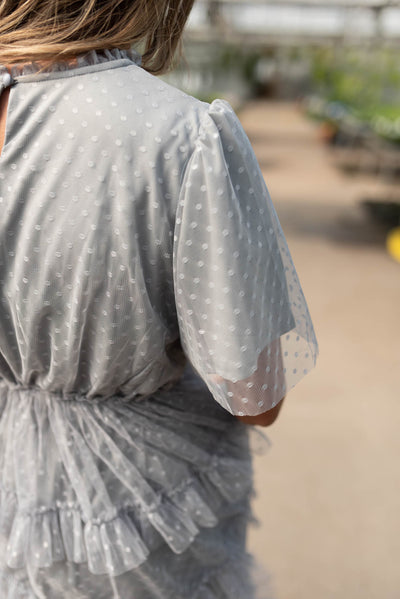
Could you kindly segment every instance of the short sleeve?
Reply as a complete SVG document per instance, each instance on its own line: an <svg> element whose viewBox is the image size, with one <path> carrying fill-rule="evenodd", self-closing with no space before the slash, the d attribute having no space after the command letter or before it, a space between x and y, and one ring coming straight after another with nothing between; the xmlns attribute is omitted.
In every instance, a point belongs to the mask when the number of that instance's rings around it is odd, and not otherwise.
<svg viewBox="0 0 400 599"><path fill-rule="evenodd" d="M228 103L217 99L209 107L202 119L196 145L187 165L177 209L174 240L174 287L182 346L190 362L207 384L214 397L225 409L236 415L257 415L274 407L286 394L315 364L318 353L318 346L306 301L278 218L250 143L237 117Z"/></svg>

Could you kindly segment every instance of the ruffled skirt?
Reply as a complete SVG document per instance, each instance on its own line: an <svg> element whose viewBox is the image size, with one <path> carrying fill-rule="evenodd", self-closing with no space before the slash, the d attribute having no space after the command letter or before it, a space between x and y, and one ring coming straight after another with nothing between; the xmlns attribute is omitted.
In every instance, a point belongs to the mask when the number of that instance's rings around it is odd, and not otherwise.
<svg viewBox="0 0 400 599"><path fill-rule="evenodd" d="M177 385L140 401L128 401L116 396L105 400L65 399L38 389L0 386L0 598L6 599L251 599L255 592L252 576L252 558L246 553L246 528L251 517L250 502L253 491L251 454L248 435L255 430L245 426L218 405L198 377L188 372Z"/></svg>

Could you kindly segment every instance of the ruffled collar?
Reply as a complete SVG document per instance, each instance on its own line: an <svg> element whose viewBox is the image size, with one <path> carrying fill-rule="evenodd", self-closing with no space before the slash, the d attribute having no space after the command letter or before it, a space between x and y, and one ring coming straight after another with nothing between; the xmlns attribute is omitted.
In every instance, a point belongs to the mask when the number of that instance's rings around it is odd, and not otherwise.
<svg viewBox="0 0 400 599"><path fill-rule="evenodd" d="M65 73L72 75L77 69L94 70L105 68L109 66L113 67L133 63L139 66L141 65L141 55L133 49L129 50L123 50L115 48L108 50L93 50L85 54L79 55L74 62L63 60L58 61L46 67L36 62L13 65L10 72L5 66L0 65L0 88L4 88L16 82L21 81L25 78L29 79L44 78L46 79L61 76Z"/></svg>

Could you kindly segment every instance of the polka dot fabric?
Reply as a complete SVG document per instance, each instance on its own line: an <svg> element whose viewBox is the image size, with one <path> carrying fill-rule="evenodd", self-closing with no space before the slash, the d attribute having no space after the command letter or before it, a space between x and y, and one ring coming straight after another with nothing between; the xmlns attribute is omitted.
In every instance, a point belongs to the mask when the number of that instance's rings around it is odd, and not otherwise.
<svg viewBox="0 0 400 599"><path fill-rule="evenodd" d="M281 228L247 138L229 105L219 100L205 105L142 70L138 53L112 49L79 57L76 66L60 62L43 72L34 63L8 71L0 66L1 89L10 88L4 148L0 157L0 289L0 596L5 599L114 598L135 599L252 599L251 562L244 546L252 484L249 430L231 414L258 414L273 406L313 365L318 351L311 320Z"/></svg>
<svg viewBox="0 0 400 599"><path fill-rule="evenodd" d="M182 342L189 359L207 383L212 393L225 409L236 415L257 415L275 406L285 395L315 364L318 348L306 302L277 215L270 198L253 151L240 123L230 106L225 102L217 100L208 109L201 121L198 138L187 166L177 209L174 259L176 296Z"/></svg>

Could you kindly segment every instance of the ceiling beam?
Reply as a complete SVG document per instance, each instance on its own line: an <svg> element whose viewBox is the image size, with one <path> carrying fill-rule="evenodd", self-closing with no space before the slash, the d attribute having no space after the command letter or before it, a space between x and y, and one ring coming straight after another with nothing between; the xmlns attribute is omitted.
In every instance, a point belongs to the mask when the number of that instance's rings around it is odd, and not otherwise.
<svg viewBox="0 0 400 599"><path fill-rule="evenodd" d="M327 8L341 8L352 9L359 8L382 9L394 7L400 7L400 0L321 0L250 0L246 5L262 5L270 7L274 6L297 7L315 7L320 9ZM243 6L243 0L217 0L217 3L232 5L239 4ZM201 4L210 4L210 0L196 0Z"/></svg>

